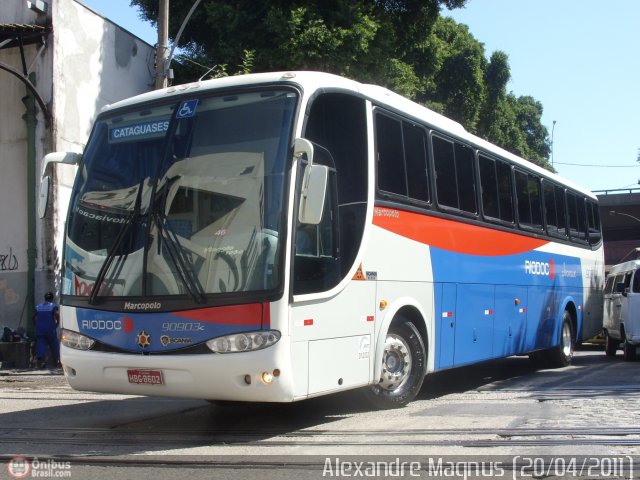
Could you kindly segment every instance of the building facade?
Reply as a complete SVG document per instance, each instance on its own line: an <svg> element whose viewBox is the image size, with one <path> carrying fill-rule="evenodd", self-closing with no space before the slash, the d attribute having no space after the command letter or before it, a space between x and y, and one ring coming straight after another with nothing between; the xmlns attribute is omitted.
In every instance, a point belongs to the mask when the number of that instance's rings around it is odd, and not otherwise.
<svg viewBox="0 0 640 480"><path fill-rule="evenodd" d="M88 137L93 120L103 106L152 89L154 80L154 48L150 45L104 18L76 0L1 0L0 5L0 168L0 326L29 328L34 306L48 289L59 293L59 271L61 264L62 232L76 167L56 164L52 168L53 186L47 218L42 221L37 215L37 193L39 188L43 155L53 151L68 151L81 152Z"/></svg>

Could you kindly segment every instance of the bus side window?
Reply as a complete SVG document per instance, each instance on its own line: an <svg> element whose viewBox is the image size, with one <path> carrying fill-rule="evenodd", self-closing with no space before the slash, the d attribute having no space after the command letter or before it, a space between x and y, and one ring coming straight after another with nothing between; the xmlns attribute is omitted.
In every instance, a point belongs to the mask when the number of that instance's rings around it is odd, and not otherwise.
<svg viewBox="0 0 640 480"><path fill-rule="evenodd" d="M436 179L436 188L438 204L443 207L448 207L472 214L477 214L475 181L474 152L470 147L433 135L432 141Z"/></svg>
<svg viewBox="0 0 640 480"><path fill-rule="evenodd" d="M518 216L519 224L527 228L542 229L541 195L540 178L519 170L515 170L515 178Z"/></svg>
<svg viewBox="0 0 640 480"><path fill-rule="evenodd" d="M575 241L586 241L586 217L584 199L571 192L567 192L567 198L569 217L569 227L571 239Z"/></svg>
<svg viewBox="0 0 640 480"><path fill-rule="evenodd" d="M384 114L377 113L375 117L378 172L378 186L381 191L399 195L406 197L408 195L407 188L407 178L402 135L401 123L398 119L392 118Z"/></svg>
<svg viewBox="0 0 640 480"><path fill-rule="evenodd" d="M602 235L598 207L593 201L587 199L587 222L588 226L589 242L593 245L600 243Z"/></svg>
<svg viewBox="0 0 640 480"><path fill-rule="evenodd" d="M479 170L481 189L481 198L484 216L496 219L509 223L513 223L512 183L511 178L511 168L507 163L487 157L487 156L480 154L478 158Z"/></svg>
<svg viewBox="0 0 640 480"><path fill-rule="evenodd" d="M555 197L557 212L557 220L558 224L557 233L562 236L567 237L567 226L566 207L565 190L561 187L557 186L554 188L555 192Z"/></svg>
<svg viewBox="0 0 640 480"><path fill-rule="evenodd" d="M457 190L453 143L439 137L434 136L432 140L436 178L436 191L438 204L442 206L458 208Z"/></svg>
<svg viewBox="0 0 640 480"><path fill-rule="evenodd" d="M429 202L428 173L426 139L426 131L421 127L403 120L377 109L375 117L377 160L377 182L379 191L384 195L398 197L400 201L421 204Z"/></svg>

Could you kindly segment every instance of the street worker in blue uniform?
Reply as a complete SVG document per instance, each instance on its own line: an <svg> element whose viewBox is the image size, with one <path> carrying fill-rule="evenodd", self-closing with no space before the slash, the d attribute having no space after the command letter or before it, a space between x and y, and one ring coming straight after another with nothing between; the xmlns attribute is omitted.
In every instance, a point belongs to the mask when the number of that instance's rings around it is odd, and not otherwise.
<svg viewBox="0 0 640 480"><path fill-rule="evenodd" d="M47 350L50 349L53 361L56 366L60 366L59 359L59 346L57 334L57 327L59 323L59 308L53 301L55 295L51 292L47 292L44 296L44 302L36 306L35 321L36 345L36 351L39 367L44 368L48 365L46 364Z"/></svg>

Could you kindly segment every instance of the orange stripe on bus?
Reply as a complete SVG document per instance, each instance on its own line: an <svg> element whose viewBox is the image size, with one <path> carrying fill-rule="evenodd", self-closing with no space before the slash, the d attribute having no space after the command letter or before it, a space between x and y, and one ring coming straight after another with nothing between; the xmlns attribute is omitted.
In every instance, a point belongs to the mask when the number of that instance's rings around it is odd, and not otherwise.
<svg viewBox="0 0 640 480"><path fill-rule="evenodd" d="M374 211L373 223L381 228L424 244L445 250L465 254L481 256L500 256L518 254L530 251L545 245L549 241L526 236L446 219L388 208L376 207Z"/></svg>

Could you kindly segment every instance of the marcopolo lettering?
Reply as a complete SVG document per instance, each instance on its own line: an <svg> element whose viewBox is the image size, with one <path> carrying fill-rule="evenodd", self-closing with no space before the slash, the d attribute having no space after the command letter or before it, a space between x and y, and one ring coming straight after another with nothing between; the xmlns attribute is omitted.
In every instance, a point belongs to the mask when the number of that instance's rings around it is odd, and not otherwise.
<svg viewBox="0 0 640 480"><path fill-rule="evenodd" d="M156 310L162 308L162 304L159 302L145 302L141 303L129 302L124 302L124 310Z"/></svg>
<svg viewBox="0 0 640 480"><path fill-rule="evenodd" d="M533 275L549 276L552 281L555 277L555 263L552 259L547 262L534 261L526 260L524 263L525 274Z"/></svg>

